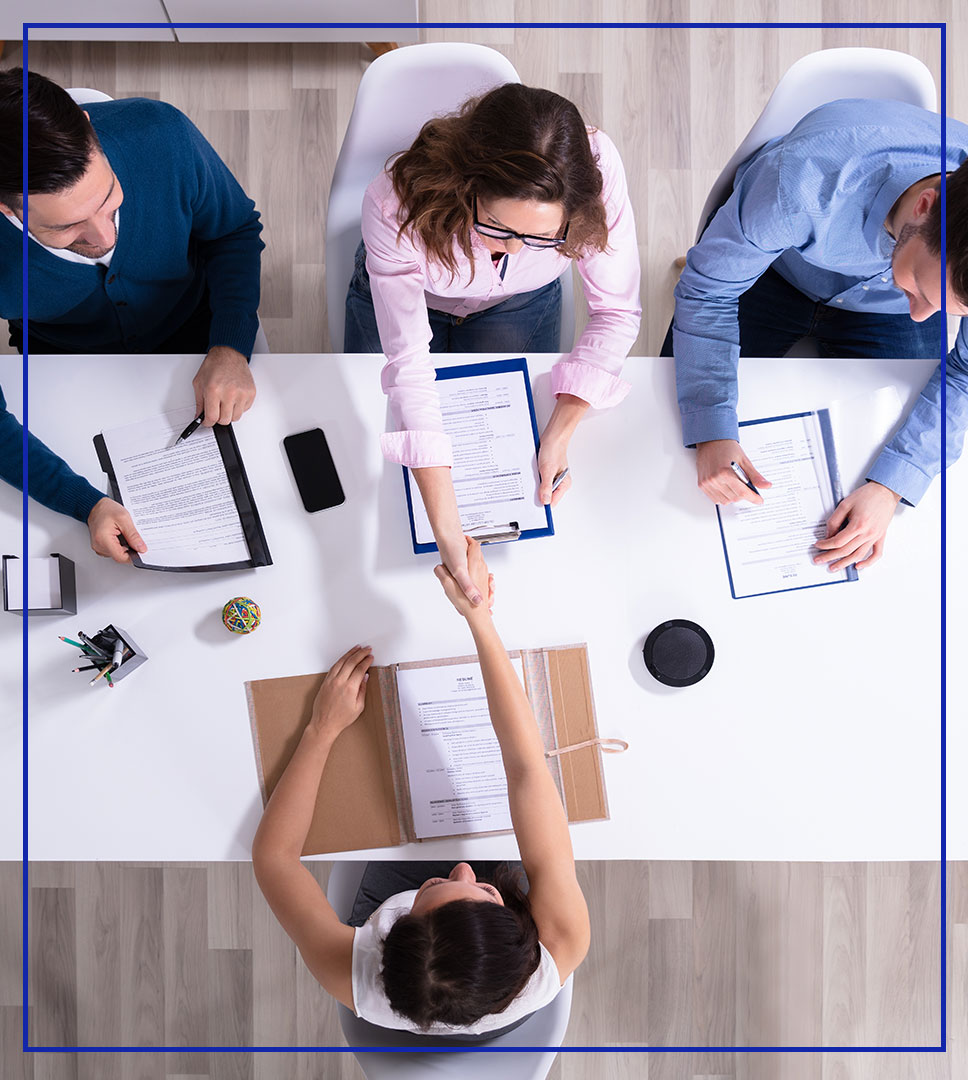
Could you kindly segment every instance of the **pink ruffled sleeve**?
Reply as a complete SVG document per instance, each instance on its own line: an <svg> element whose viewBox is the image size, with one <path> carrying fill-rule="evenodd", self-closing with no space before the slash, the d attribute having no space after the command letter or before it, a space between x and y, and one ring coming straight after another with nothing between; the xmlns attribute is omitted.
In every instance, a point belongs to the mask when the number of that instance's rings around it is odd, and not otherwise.
<svg viewBox="0 0 968 1080"><path fill-rule="evenodd" d="M415 467L453 464L449 435L444 434L438 394L435 387L436 372L429 351L431 334L425 297L425 260L406 237L397 238L399 202L386 175L382 173L366 190L362 210L362 232L367 251L367 264L374 309L386 362L380 381L389 399L392 420L398 429L381 436L382 453L391 461Z"/></svg>
<svg viewBox="0 0 968 1080"><path fill-rule="evenodd" d="M597 130L589 137L603 177L603 198L609 230L608 249L604 252L594 251L579 260L578 267L589 309L589 319L570 356L554 366L551 385L555 394L571 393L600 410L618 404L629 392L630 384L620 377L625 358L638 336L641 319L639 254L632 211L623 164L615 146L603 132Z"/></svg>

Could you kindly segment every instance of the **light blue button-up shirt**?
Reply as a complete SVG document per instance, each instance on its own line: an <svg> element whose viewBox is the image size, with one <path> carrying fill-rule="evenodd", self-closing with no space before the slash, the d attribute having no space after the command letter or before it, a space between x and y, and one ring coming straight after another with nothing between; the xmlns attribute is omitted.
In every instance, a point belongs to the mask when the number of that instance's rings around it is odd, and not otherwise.
<svg viewBox="0 0 968 1080"><path fill-rule="evenodd" d="M941 116L899 101L839 100L811 111L788 135L771 141L738 168L731 196L715 215L698 244L690 250L675 294L674 343L678 396L686 446L713 439L738 439L737 413L739 340L738 299L770 266L810 299L852 310L908 314L908 299L894 283L890 262L895 243L883 224L898 197L917 180L941 172ZM868 475L915 505L941 468L941 409L942 377L947 384L946 464L958 458L968 423L968 320L963 320L954 348L935 372L900 431L882 451ZM968 158L968 125L947 119L946 171L953 171Z"/></svg>

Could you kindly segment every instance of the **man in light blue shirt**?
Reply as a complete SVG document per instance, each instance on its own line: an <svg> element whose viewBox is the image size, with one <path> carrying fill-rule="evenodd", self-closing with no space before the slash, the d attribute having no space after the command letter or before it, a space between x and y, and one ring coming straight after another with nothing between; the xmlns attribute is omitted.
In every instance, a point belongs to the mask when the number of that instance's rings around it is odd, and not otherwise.
<svg viewBox="0 0 968 1080"><path fill-rule="evenodd" d="M740 480L730 463L740 464L756 487L771 485L740 448L736 413L738 356L782 356L800 337L815 337L822 357L939 357L945 351L940 250L941 116L901 101L841 100L814 109L787 134L766 144L738 168L732 192L689 254L678 285L672 334L684 444L696 447L699 485L714 502L763 501ZM881 452L862 486L844 498L828 521L828 539L819 542L816 562L830 562L830 570L869 566L881 556L886 532L899 500L914 506L942 465L942 377L947 386L946 464L958 458L968 421L968 322L962 322L955 346L931 378L900 431ZM949 119L946 132L947 273L946 306L949 314L968 316L968 125Z"/></svg>

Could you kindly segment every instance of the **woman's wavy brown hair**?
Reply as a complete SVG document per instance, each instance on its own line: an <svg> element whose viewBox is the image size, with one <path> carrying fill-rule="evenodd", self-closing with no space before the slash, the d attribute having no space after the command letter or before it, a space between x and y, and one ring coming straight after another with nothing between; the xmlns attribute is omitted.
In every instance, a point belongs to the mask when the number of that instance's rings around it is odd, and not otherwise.
<svg viewBox="0 0 968 1080"><path fill-rule="evenodd" d="M567 240L557 251L574 260L590 249L607 250L608 230L602 195L603 182L582 117L573 103L550 91L510 82L464 104L457 113L427 121L410 148L388 162L387 169L403 209L398 236L409 230L425 246L428 255L457 277L454 237L474 269L471 242L474 197L519 199L562 203L569 226Z"/></svg>

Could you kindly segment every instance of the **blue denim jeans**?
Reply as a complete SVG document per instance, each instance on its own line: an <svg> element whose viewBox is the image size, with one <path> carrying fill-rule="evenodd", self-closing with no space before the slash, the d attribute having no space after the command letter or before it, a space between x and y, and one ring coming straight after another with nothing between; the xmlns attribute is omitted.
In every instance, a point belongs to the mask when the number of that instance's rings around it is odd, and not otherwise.
<svg viewBox="0 0 968 1080"><path fill-rule="evenodd" d="M527 293L517 294L483 311L462 317L427 308L432 333L430 352L435 353L465 353L494 352L498 353L559 352L561 320L561 285L558 278L547 285ZM346 298L344 349L345 353L379 353L383 351L379 335L365 262L366 253L362 241L357 249L355 267Z"/></svg>
<svg viewBox="0 0 968 1080"><path fill-rule="evenodd" d="M943 350L943 319L940 312L919 324L908 315L846 310L838 305L812 301L771 268L739 299L740 356L781 357L802 337L815 339L819 356L827 358L938 358ZM671 324L660 355L673 356Z"/></svg>

